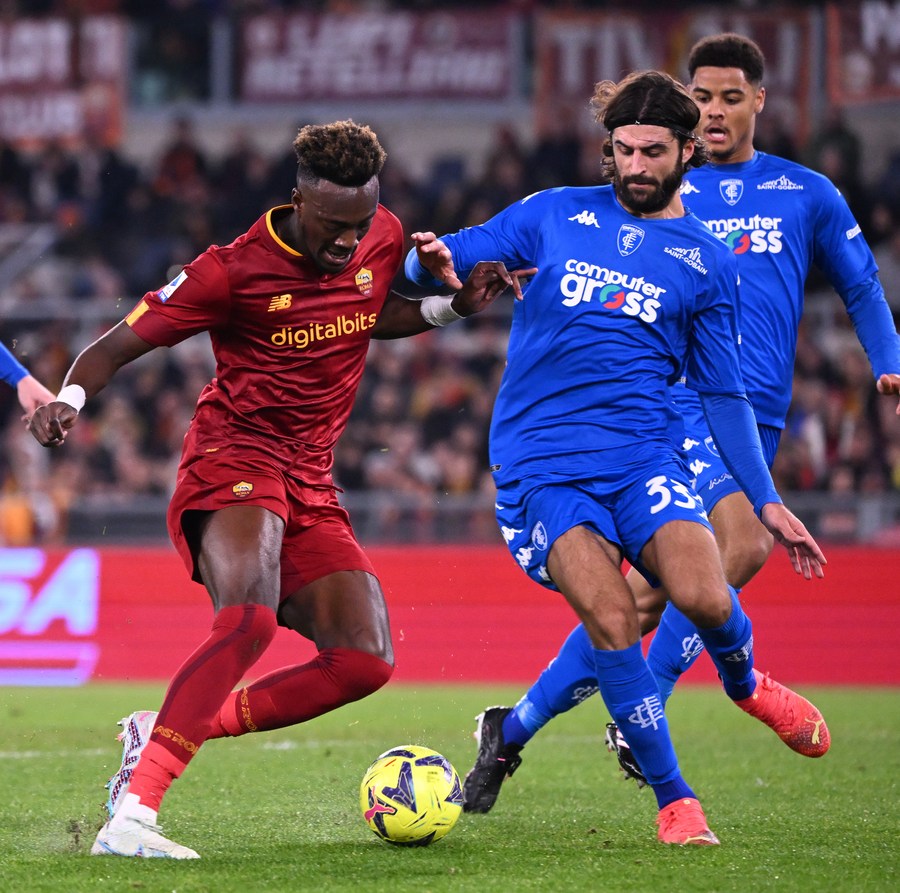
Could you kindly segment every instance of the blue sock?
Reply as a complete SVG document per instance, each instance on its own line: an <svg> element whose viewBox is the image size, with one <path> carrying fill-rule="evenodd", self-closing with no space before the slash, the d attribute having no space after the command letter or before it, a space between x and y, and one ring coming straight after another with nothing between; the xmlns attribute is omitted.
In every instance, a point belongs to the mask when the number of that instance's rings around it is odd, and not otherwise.
<svg viewBox="0 0 900 893"><path fill-rule="evenodd" d="M610 651L593 649L597 677L601 694L609 712L631 748L637 761L656 795L660 808L682 797L696 797L681 776L656 684L644 658L639 641L625 650Z"/></svg>
<svg viewBox="0 0 900 893"><path fill-rule="evenodd" d="M597 683L592 644L583 625L579 624L566 639L558 654L541 674L537 680L504 720L503 733L505 742L524 745L536 732L557 715L567 711L597 691Z"/></svg>
<svg viewBox="0 0 900 893"><path fill-rule="evenodd" d="M743 611L735 590L729 585L729 591L732 603L732 612L727 621L720 627L711 629L697 628L699 633L717 669L725 690L731 700L741 700L751 696L757 685L753 673L753 642L751 621Z"/></svg>
<svg viewBox="0 0 900 893"><path fill-rule="evenodd" d="M648 650L647 661L651 671L655 677L663 705L666 704L680 675L690 668L705 648L695 625L670 602L664 610L658 627Z"/></svg>

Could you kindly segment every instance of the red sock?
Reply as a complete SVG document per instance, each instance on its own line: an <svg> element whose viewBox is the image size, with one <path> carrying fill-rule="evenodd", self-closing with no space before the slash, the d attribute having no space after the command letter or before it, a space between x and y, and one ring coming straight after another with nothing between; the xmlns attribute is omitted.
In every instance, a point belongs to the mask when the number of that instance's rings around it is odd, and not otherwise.
<svg viewBox="0 0 900 893"><path fill-rule="evenodd" d="M217 613L209 638L185 661L171 681L153 731L132 776L129 792L137 794L143 804L157 810L162 797L174 778L178 777L210 733L220 708L232 689L263 653L274 637L277 626L274 610L260 605L246 604L224 608Z"/></svg>
<svg viewBox="0 0 900 893"><path fill-rule="evenodd" d="M209 733L210 738L241 735L247 732L272 730L303 722L371 694L387 682L393 671L392 665L373 655L353 649L333 648L321 650L315 659L306 664L278 669L230 695L219 710L217 727Z"/></svg>

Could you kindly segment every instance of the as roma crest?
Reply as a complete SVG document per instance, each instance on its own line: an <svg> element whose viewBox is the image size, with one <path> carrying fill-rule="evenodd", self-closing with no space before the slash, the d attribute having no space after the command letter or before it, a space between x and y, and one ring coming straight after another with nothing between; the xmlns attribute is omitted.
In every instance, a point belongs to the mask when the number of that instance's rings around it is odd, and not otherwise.
<svg viewBox="0 0 900 893"><path fill-rule="evenodd" d="M365 296L370 296L373 288L374 280L373 274L371 270L367 268L361 268L357 273L355 277L355 283L360 292Z"/></svg>

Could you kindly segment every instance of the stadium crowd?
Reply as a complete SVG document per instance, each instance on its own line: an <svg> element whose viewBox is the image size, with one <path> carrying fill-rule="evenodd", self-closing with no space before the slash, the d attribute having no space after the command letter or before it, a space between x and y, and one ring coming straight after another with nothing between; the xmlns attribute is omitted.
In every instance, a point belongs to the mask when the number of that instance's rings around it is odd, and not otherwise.
<svg viewBox="0 0 900 893"><path fill-rule="evenodd" d="M174 120L170 142L151 165L141 167L115 149L92 145L73 152L54 144L28 156L0 140L0 232L9 224L48 224L56 244L0 289L0 337L37 378L56 390L74 356L150 289L160 287L210 244L227 244L269 207L286 202L297 168L293 157L266 158L242 130L219 158L203 150L189 118ZM491 312L410 340L374 343L352 420L337 450L336 479L343 489L427 496L489 492L493 486L487 467L487 430L493 398L504 364L509 315L497 306ZM13 389L0 391L4 444L0 458L0 543L53 542L64 535L67 508L77 499L93 495L124 504L141 495L168 495L172 487L182 438L199 391L214 372L207 340L200 337L123 370L108 390L90 402L65 451L40 451L23 428ZM900 433L893 401L876 397L870 369L839 299L813 275L809 283L795 371L794 401L773 473L779 489L866 493L900 490ZM420 228L446 232L483 221L522 195L550 186L591 182L597 169L575 136L553 136L526 147L512 127L498 127L490 153L481 167L459 157L438 158L423 181L414 181L390 157L383 176L382 201L399 216L408 234ZM900 153L880 172L863 177L859 138L834 114L806 146L796 147L785 133L764 133L758 143L774 153L801 160L828 175L841 187L875 252L895 320L900 317ZM397 289L415 295L414 288L402 280Z"/></svg>

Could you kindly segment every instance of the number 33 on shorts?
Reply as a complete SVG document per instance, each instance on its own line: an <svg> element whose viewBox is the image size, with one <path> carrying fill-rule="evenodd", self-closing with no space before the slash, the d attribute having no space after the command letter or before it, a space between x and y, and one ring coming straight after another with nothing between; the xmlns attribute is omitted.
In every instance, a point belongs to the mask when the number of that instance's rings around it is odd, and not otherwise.
<svg viewBox="0 0 900 893"><path fill-rule="evenodd" d="M663 510L671 504L681 509L692 510L706 520L707 515L703 507L702 499L684 483L662 475L656 475L645 482L648 497L654 501L650 507L650 514L654 515Z"/></svg>

